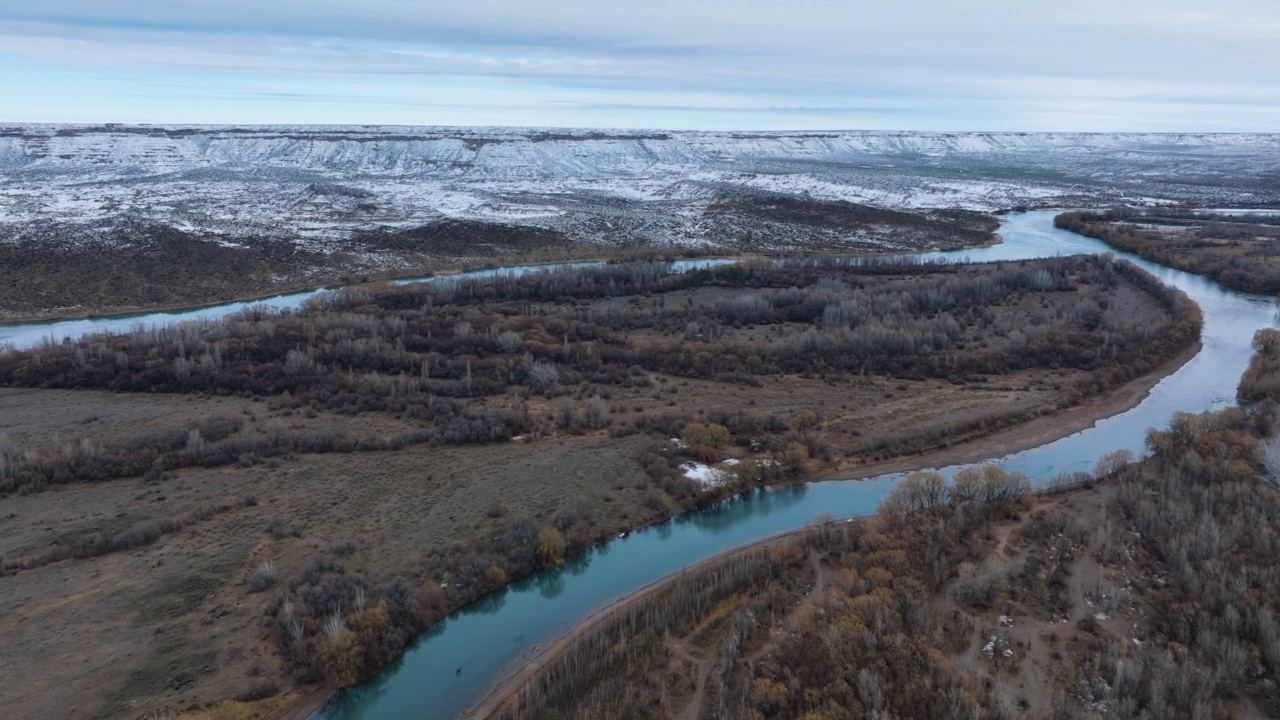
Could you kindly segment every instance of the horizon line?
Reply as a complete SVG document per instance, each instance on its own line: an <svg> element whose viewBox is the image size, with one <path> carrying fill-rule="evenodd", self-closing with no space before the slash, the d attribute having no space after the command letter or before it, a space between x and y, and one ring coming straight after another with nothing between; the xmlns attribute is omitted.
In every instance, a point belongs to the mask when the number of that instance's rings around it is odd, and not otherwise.
<svg viewBox="0 0 1280 720"><path fill-rule="evenodd" d="M397 123L277 123L225 122L198 123L182 122L130 122L108 121L93 122L0 120L0 128L56 127L95 130L126 128L185 129L225 129L314 128L318 129L337 128L348 130L398 129L450 131L567 131L612 134L637 133L714 133L734 135L764 134L789 135L818 135L830 133L869 134L958 135L1149 135L1168 136L1191 135L1242 135L1263 136L1280 135L1280 130L1260 131L1189 130L1181 131L1125 130L923 130L880 128L779 129L775 128L739 129L599 126L511 125L420 125Z"/></svg>

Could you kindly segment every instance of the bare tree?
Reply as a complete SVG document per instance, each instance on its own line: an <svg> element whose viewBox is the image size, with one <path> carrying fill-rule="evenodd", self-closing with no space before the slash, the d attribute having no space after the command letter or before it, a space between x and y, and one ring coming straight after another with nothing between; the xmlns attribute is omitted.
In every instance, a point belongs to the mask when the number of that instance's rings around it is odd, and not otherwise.
<svg viewBox="0 0 1280 720"><path fill-rule="evenodd" d="M519 333L512 331L504 331L497 334L495 338L495 343L499 348L505 352L515 352L520 349L523 339Z"/></svg>
<svg viewBox="0 0 1280 720"><path fill-rule="evenodd" d="M322 629L326 636L331 638L335 636L345 628L345 619L340 611L334 611L323 621Z"/></svg>
<svg viewBox="0 0 1280 720"><path fill-rule="evenodd" d="M605 403L598 395L594 395L586 401L584 408L584 422L590 428L598 428L607 425L609 421L609 414Z"/></svg>
<svg viewBox="0 0 1280 720"><path fill-rule="evenodd" d="M528 368L529 379L531 384L536 388L543 391L549 390L553 388L558 384L560 377L559 371L555 365L545 361L539 360L531 363Z"/></svg>
<svg viewBox="0 0 1280 720"><path fill-rule="evenodd" d="M1260 453L1263 465L1262 480L1273 488L1280 490L1280 436L1272 436L1261 443Z"/></svg>

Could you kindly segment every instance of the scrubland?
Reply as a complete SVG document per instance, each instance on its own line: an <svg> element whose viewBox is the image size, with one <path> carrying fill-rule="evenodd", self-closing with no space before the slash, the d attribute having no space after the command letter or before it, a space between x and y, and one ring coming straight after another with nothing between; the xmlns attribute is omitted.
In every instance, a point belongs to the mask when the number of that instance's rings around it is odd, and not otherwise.
<svg viewBox="0 0 1280 720"><path fill-rule="evenodd" d="M1260 718L1280 715L1280 436L1274 435L1276 394L1266 394L1255 406L1199 414L1177 413L1167 430L1148 431L1145 460L1120 450L1103 458L1093 473L1062 476L1033 494L1025 479L990 466L963 471L950 483L934 473L915 473L895 488L874 517L846 522L823 516L790 536L716 557L593 619L485 701L477 717L653 718L926 717L977 718ZM1257 354L1274 356L1279 332L1267 329L1254 338ZM1275 368L1254 364L1253 375L1274 383Z"/></svg>
<svg viewBox="0 0 1280 720"><path fill-rule="evenodd" d="M1103 212L1071 212L1055 217L1055 226L1101 240L1120 250L1134 253L1148 260L1170 267L1206 276L1232 289L1261 294L1275 294L1280 290L1280 217L1268 214L1246 214L1224 215L1208 212L1180 211L1168 209L1116 209Z"/></svg>
<svg viewBox="0 0 1280 720"><path fill-rule="evenodd" d="M1201 319L1193 303L1132 266L1103 256L969 266L885 260L809 259L669 274L662 263L635 263L524 276L401 286L377 284L323 296L299 312L250 311L221 320L1 353L0 488L6 494L0 560L5 576L3 671L14 680L4 699L16 716L39 716L51 697L72 698L59 711L71 717L137 716L157 711L273 714L295 703L299 695L355 682L394 657L409 639L451 610L541 566L552 565L611 536L762 484L794 481L819 472L861 467L955 444L1079 403L1160 367L1195 344ZM681 470L690 461L717 467L716 482L699 484ZM966 512L948 528L965 548L978 514ZM979 547L954 562L981 560Z"/></svg>

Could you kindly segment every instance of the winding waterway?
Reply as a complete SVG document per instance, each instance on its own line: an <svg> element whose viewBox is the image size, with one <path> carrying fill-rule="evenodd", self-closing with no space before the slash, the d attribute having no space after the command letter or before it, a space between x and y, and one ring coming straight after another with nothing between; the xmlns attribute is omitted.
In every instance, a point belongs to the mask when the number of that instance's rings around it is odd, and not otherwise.
<svg viewBox="0 0 1280 720"><path fill-rule="evenodd" d="M339 694L314 717L322 720L455 718L497 680L519 666L520 654L565 633L592 611L682 567L713 554L799 526L823 511L843 517L870 513L899 476L889 475L861 481L834 480L754 492L612 541L554 570L537 573L465 608L420 637L404 655L375 678ZM1190 362L1158 383L1140 404L1091 428L1023 452L990 460L1039 480L1063 471L1090 470L1101 456L1120 447L1140 452L1146 428L1166 425L1174 411L1201 411L1233 404L1236 381L1247 364L1254 330L1277 324L1272 298L1230 291L1202 277L1166 268L1124 253L1116 253L1187 293L1204 310L1203 348ZM1102 242L1053 228L1053 211L1039 211L1007 217L1000 230L1004 242L989 248L927 255L951 260L996 261L1111 251ZM101 330L116 330L218 316L258 304L298 308L314 291L174 313L0 326L0 342L22 347ZM528 271L519 268L483 271L474 274Z"/></svg>
<svg viewBox="0 0 1280 720"><path fill-rule="evenodd" d="M568 631L592 611L701 558L804 524L822 511L842 516L870 514L898 477L893 475L858 481L833 480L752 493L610 542L557 569L538 573L459 611L420 639L404 655L375 678L338 695L314 717L324 720L453 718L475 702L496 680L519 667L519 655ZM1083 431L1030 450L991 460L1040 480L1061 471L1090 470L1103 454L1123 447L1140 453L1146 428L1165 425L1175 411L1201 411L1233 404L1237 380L1249 361L1251 336L1260 327L1276 325L1272 298L1230 291L1204 278L1150 263L1124 253L1118 253L1188 294L1204 311L1203 349L1188 363L1156 385L1139 405ZM1054 211L1039 211L1008 217L1000 229L1003 242L990 248L928 255L977 261L1010 260L1111 251L1102 242L1053 228Z"/></svg>
<svg viewBox="0 0 1280 720"><path fill-rule="evenodd" d="M0 323L0 347L8 346L19 350L76 339L95 333L126 333L134 330L169 326L184 322L214 320L255 307L265 307L277 310L295 310L301 308L309 299L337 288L318 288L253 299L171 310L30 322L14 322ZM513 276L555 268L597 265L601 263L590 261L543 265L506 266L430 276L410 277L391 280L396 284L423 282L453 282L474 278L500 275ZM675 272L734 262L730 259L695 259L670 262L671 269Z"/></svg>

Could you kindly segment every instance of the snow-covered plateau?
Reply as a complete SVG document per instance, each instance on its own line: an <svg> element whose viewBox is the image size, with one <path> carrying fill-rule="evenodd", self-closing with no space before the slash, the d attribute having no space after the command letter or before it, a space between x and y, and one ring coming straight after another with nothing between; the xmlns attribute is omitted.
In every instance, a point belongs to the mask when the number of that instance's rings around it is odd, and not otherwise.
<svg viewBox="0 0 1280 720"><path fill-rule="evenodd" d="M586 241L637 240L693 245L723 241L716 233L733 232L707 213L727 196L777 194L901 209L961 208L988 211L1024 205L1131 202L1189 202L1251 207L1280 201L1280 135L1216 134L1201 135L859 132L745 133L306 126L255 127L0 125L0 221L10 237L57 222L103 228L122 218L159 222L187 232L226 235L283 235L317 244L373 229L424 225L447 217L559 229Z"/></svg>
<svg viewBox="0 0 1280 720"><path fill-rule="evenodd" d="M409 275L450 267L624 255L792 251L878 252L971 246L991 242L995 211L1023 207L1174 203L1245 210L1280 206L1280 135L1208 134L1201 135L860 132L682 132L537 129L299 126L256 127L0 125L0 315L65 314L203 303L361 277Z"/></svg>

